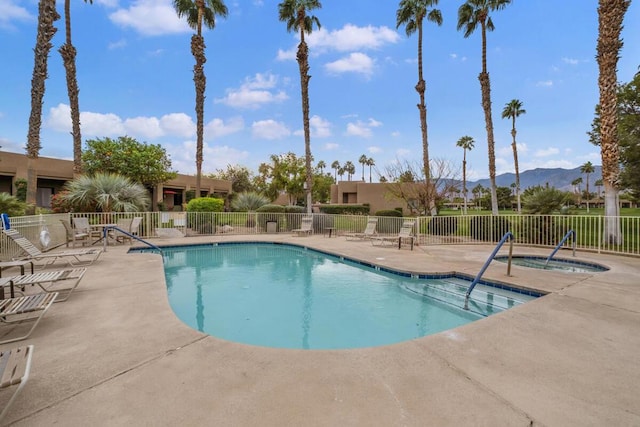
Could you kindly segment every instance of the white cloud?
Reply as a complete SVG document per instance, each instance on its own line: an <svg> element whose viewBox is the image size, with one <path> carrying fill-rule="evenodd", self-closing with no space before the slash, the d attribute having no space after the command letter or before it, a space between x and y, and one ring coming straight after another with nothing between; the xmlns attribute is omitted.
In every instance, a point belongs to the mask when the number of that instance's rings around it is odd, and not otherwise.
<svg viewBox="0 0 640 427"><path fill-rule="evenodd" d="M196 133L195 125L191 117L184 113L171 113L161 117L160 122L161 127L169 134L185 138L191 137Z"/></svg>
<svg viewBox="0 0 640 427"><path fill-rule="evenodd" d="M121 39L115 42L110 42L107 47L109 50L113 50L123 48L127 45L127 41L125 39Z"/></svg>
<svg viewBox="0 0 640 427"><path fill-rule="evenodd" d="M326 138L332 136L331 128L332 126L330 122L314 114L309 120L311 136L319 138ZM304 135L303 128L294 132L294 135Z"/></svg>
<svg viewBox="0 0 640 427"><path fill-rule="evenodd" d="M30 21L35 20L35 16L33 16L23 7L19 6L12 0L3 0L0 4L0 28L9 29L14 29L12 22L17 21Z"/></svg>
<svg viewBox="0 0 640 427"><path fill-rule="evenodd" d="M137 117L124 120L124 126L127 134L141 136L148 139L155 139L164 136L164 132L160 126L160 121L155 117Z"/></svg>
<svg viewBox="0 0 640 427"><path fill-rule="evenodd" d="M371 118L370 118L368 122L356 121L355 123L351 122L347 124L346 135L351 136L358 136L367 138L372 136L372 128L378 127L382 125L382 123Z"/></svg>
<svg viewBox="0 0 640 427"><path fill-rule="evenodd" d="M358 73L370 76L373 72L375 61L366 54L359 52L355 52L344 58L325 64L326 70L330 73L336 74L350 72Z"/></svg>
<svg viewBox="0 0 640 427"><path fill-rule="evenodd" d="M160 0L136 0L127 8L121 8L110 14L109 17L115 24L126 28L130 28L144 35L150 36L154 36L166 34L185 33L191 31L185 19L178 18L175 10L168 1Z"/></svg>
<svg viewBox="0 0 640 427"><path fill-rule="evenodd" d="M374 154L380 153L383 152L382 148L377 146L369 146L368 149L369 153Z"/></svg>
<svg viewBox="0 0 640 427"><path fill-rule="evenodd" d="M534 154L535 157L546 157L558 154L561 151L557 148L553 147L549 147L549 148L537 150Z"/></svg>
<svg viewBox="0 0 640 427"><path fill-rule="evenodd" d="M562 62L563 62L570 65L577 65L580 61L576 59L565 57L562 58Z"/></svg>
<svg viewBox="0 0 640 427"><path fill-rule="evenodd" d="M256 109L266 104L281 102L289 98L287 94L283 91L272 91L269 89L274 89L278 82L278 77L270 73L264 74L258 73L252 78L247 77L242 85L237 89L227 89L227 95L223 98L215 99L214 103L221 103L236 108Z"/></svg>
<svg viewBox="0 0 640 427"><path fill-rule="evenodd" d="M221 137L238 132L244 129L244 120L240 117L232 117L225 123L223 119L216 118L212 120L205 125L204 132L204 136L206 140L210 140Z"/></svg>
<svg viewBox="0 0 640 427"><path fill-rule="evenodd" d="M324 149L329 151L336 150L339 148L339 144L335 143L327 143L324 145Z"/></svg>
<svg viewBox="0 0 640 427"><path fill-rule="evenodd" d="M81 112L80 117L82 128L81 128L83 137L96 137L120 135L125 134L123 123L121 118L114 114L104 114L89 112ZM58 106L50 108L48 116L44 120L45 126L56 131L68 133L71 132L70 106L60 103Z"/></svg>
<svg viewBox="0 0 640 427"><path fill-rule="evenodd" d="M269 120L256 121L252 125L252 137L260 139L266 139L270 140L281 139L291 135L291 131L287 128L285 124L281 122L277 122L269 119Z"/></svg>
<svg viewBox="0 0 640 427"><path fill-rule="evenodd" d="M551 80L547 80L545 81L538 81L536 84L536 86L541 87L552 87L553 85L553 81Z"/></svg>
<svg viewBox="0 0 640 427"><path fill-rule="evenodd" d="M396 156L398 159L410 157L412 156L412 152L410 150L401 148L396 150Z"/></svg>
<svg viewBox="0 0 640 427"><path fill-rule="evenodd" d="M203 146L203 163L202 170L204 174L213 172L217 169L225 169L228 164L244 164L249 156L249 152L239 150L226 146L209 146L206 142ZM184 174L196 174L196 169L195 162L196 142L192 140L188 140L179 145L166 145L167 151L170 156L172 163L172 168Z"/></svg>

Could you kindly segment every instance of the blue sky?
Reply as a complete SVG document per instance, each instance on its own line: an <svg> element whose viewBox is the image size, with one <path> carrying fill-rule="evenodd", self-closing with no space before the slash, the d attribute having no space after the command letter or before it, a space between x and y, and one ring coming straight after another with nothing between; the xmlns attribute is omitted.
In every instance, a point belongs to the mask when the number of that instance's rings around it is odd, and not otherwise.
<svg viewBox="0 0 640 427"><path fill-rule="evenodd" d="M94 0L92 4L72 0L73 42L76 48L83 139L129 135L142 142L161 144L169 153L176 171L195 174L195 117L192 72L194 60L190 52L191 30L176 15L169 0ZM587 134L598 99L596 50L597 28L597 0L515 0L509 7L492 15L496 30L488 34L488 69L491 77L497 173L514 172L509 121L499 117L505 104L516 97L528 112L517 119L520 171L541 167L574 168L588 161L600 165L599 149L589 144ZM310 36L310 85L311 147L315 162L352 161L362 175L358 160L362 153L374 159L380 173L396 161L421 159L421 142L417 102L417 35L407 38L403 28L396 30L395 14L399 1L324 0L322 9L314 11L323 27ZM299 39L278 20L278 0L226 1L230 15L204 34L207 45L204 174L236 163L254 170L272 154L289 152L304 155L299 74L294 52ZM443 25L425 24L424 53L430 156L460 164L463 152L455 144L464 134L475 138L475 147L468 155L468 180L488 177L486 138L479 83L481 42L479 30L466 39L456 29L458 1L442 0ZM0 144L5 151L24 152L30 109L30 93L37 15L37 0L1 0L0 5L0 87ZM64 41L64 18L60 18L51 53L43 109L42 156L72 158L71 128L64 70L58 50ZM627 11L618 80L628 82L640 66L640 6L636 0ZM61 16L64 1L57 2Z"/></svg>

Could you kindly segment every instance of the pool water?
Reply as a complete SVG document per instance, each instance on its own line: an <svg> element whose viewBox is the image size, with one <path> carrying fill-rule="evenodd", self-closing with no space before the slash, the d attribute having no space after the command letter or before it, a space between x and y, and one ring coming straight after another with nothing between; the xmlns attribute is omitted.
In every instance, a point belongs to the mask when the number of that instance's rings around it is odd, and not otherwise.
<svg viewBox="0 0 640 427"><path fill-rule="evenodd" d="M547 257L535 256L523 256L512 256L512 264L520 266L539 269L561 271L575 273L587 273L609 271L608 267L598 264L562 258L553 258L547 263ZM497 261L504 262L508 262L508 256L499 256L494 258Z"/></svg>
<svg viewBox="0 0 640 427"><path fill-rule="evenodd" d="M471 279L453 275L415 276L395 273L298 246L267 243L227 243L167 248L163 249L164 265L170 304L177 316L192 328L226 340L267 347L306 349L340 349L377 346L405 341L457 327L520 304L536 297L534 293L528 295L481 284L473 292L469 310L463 310L464 296Z"/></svg>

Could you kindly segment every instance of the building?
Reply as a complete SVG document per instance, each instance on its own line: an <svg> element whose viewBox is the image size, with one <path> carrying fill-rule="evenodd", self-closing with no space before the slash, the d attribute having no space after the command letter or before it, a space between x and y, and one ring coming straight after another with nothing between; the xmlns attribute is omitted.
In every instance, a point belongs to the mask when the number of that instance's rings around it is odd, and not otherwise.
<svg viewBox="0 0 640 427"><path fill-rule="evenodd" d="M39 157L37 161L37 190L36 203L38 207L51 208L51 197L60 191L66 182L73 179L73 161L46 157ZM195 192L196 176L179 174L176 178L156 186L153 193L156 202L168 210L182 210L183 205L186 201L188 192ZM16 179L27 179L27 156L22 154L0 151L0 192L16 195ZM232 193L232 183L228 181L201 177L201 196L214 195L225 199Z"/></svg>
<svg viewBox="0 0 640 427"><path fill-rule="evenodd" d="M409 206L403 200L393 197L388 190L389 183L369 183L362 181L339 181L338 183L331 186L331 204L368 204L370 207L370 213L373 214L377 211L384 210L394 210L398 209L402 210L403 214L410 214Z"/></svg>

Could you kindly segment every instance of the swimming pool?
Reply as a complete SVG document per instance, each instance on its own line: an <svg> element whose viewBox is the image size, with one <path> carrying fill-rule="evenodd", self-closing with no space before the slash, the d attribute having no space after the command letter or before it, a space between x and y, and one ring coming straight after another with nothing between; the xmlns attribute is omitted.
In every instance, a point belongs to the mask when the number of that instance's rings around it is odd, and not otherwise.
<svg viewBox="0 0 640 427"><path fill-rule="evenodd" d="M164 266L170 305L180 319L193 328L226 340L269 347L307 349L337 349L367 347L396 343L451 329L526 302L540 295L534 292L522 291L504 286L500 288L483 281L473 292L469 310L463 310L464 294L472 278L454 274L416 275L393 271L295 245L255 242L199 245L163 248Z"/></svg>
<svg viewBox="0 0 640 427"><path fill-rule="evenodd" d="M547 262L547 257L528 255L516 255L512 257L512 263L519 266L540 269L576 273L587 273L609 271L608 267L599 264L572 259L558 258L553 258ZM508 256L498 256L494 258L497 261L506 263L508 260Z"/></svg>

